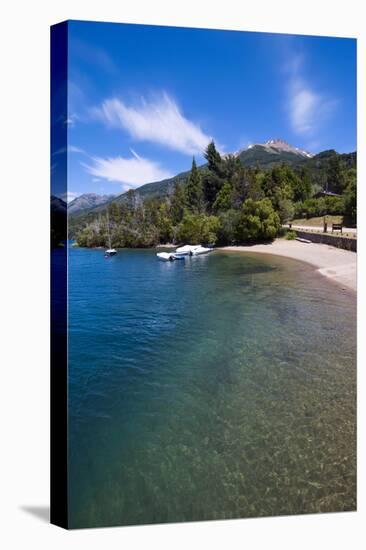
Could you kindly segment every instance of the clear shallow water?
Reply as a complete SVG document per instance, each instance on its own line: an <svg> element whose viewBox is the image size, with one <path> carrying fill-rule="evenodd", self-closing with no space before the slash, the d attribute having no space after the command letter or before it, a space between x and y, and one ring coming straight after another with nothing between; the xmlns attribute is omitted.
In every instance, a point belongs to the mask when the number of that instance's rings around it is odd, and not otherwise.
<svg viewBox="0 0 366 550"><path fill-rule="evenodd" d="M339 289L304 264L277 257L216 252L208 256L188 259L184 262L165 263L157 261L153 250L123 250L115 257L105 261L102 250L70 249L69 266L69 514L71 527L79 527L185 521L330 511L353 510L356 506L356 350L356 297Z"/></svg>

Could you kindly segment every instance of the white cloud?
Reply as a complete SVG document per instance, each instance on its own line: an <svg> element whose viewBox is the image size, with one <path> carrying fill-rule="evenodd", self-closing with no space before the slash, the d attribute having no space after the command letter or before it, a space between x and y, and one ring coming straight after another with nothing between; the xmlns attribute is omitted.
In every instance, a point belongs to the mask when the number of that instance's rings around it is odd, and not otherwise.
<svg viewBox="0 0 366 550"><path fill-rule="evenodd" d="M325 93L315 89L302 75L303 58L299 56L294 56L287 66L287 70L290 75L288 87L288 102L287 106L292 127L295 132L300 135L310 137L315 136L322 128L326 120L335 108L337 101L331 98Z"/></svg>
<svg viewBox="0 0 366 550"><path fill-rule="evenodd" d="M298 134L309 134L315 129L318 121L318 117L321 113L319 112L322 106L323 98L312 90L304 83L298 80L294 80L291 84L290 95L290 115L293 128Z"/></svg>
<svg viewBox="0 0 366 550"><path fill-rule="evenodd" d="M105 179L112 182L122 183L122 191L132 188L136 188L143 184L161 180L171 177L171 174L160 166L159 163L141 157L131 149L132 157L128 158L119 157L109 158L92 157L92 164L82 164L92 176Z"/></svg>
<svg viewBox="0 0 366 550"><path fill-rule="evenodd" d="M140 106L129 106L119 98L106 99L99 108L93 110L94 114L113 127L124 129L136 140L154 142L189 155L202 153L212 138L204 133L199 126L185 117L176 103L164 92L159 98L149 102L142 99Z"/></svg>
<svg viewBox="0 0 366 550"><path fill-rule="evenodd" d="M84 153L84 150L78 147L72 145L68 145L68 152L73 153Z"/></svg>

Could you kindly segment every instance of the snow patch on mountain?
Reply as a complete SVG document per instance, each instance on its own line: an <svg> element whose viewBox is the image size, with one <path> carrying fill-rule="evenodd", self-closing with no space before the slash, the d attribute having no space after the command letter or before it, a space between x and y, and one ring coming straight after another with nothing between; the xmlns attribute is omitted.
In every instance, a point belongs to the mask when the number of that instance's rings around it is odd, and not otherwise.
<svg viewBox="0 0 366 550"><path fill-rule="evenodd" d="M279 138L274 138L276 139L271 139L263 143L252 144L247 147L248 150L254 147L261 147L267 150L272 153L279 153L282 151L290 152L306 158L311 158L315 155L298 147L296 147L291 145L286 141Z"/></svg>

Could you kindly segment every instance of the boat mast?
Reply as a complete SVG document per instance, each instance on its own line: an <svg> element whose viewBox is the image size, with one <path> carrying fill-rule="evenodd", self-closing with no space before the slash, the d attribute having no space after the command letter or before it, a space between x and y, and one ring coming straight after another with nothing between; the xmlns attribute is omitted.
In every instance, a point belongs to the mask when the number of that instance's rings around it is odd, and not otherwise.
<svg viewBox="0 0 366 550"><path fill-rule="evenodd" d="M107 209L107 219L108 235L108 241L109 245L108 248L111 249L111 241L110 228L109 211L108 206Z"/></svg>

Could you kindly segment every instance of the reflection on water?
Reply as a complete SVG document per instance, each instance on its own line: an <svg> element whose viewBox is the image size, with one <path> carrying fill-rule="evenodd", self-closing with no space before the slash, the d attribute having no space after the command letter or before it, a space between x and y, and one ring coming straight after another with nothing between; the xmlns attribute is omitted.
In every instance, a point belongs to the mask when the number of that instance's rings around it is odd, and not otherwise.
<svg viewBox="0 0 366 550"><path fill-rule="evenodd" d="M156 261L153 251L122 250L116 257L106 260L100 250L71 249L69 271L69 441L70 526L74 527L185 521L356 509L356 465L355 412L356 406L355 297L328 282L303 263L267 256L218 253L174 263Z"/></svg>

